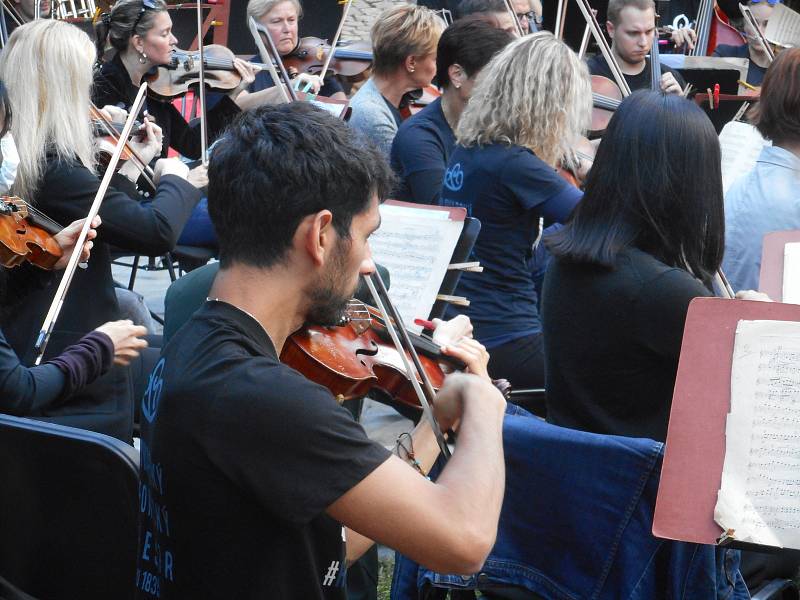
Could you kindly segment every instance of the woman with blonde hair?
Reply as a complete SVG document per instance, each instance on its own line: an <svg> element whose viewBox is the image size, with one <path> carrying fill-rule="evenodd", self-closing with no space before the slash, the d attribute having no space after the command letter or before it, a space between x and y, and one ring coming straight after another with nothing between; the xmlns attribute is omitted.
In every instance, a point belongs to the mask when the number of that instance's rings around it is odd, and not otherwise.
<svg viewBox="0 0 800 600"><path fill-rule="evenodd" d="M249 0L247 7L247 18L252 17L266 29L280 55L285 58L296 51L300 43L298 29L299 21L302 16L302 7L299 0ZM314 92L322 96L340 100L346 100L346 96L341 85L330 70L323 83L318 76L302 73L297 76L300 85L305 82L311 83ZM274 83L268 71L262 71L256 74L255 79L248 88L248 92L257 92L274 87ZM254 55L250 61L254 62L261 62L261 55Z"/></svg>
<svg viewBox="0 0 800 600"><path fill-rule="evenodd" d="M388 157L392 142L402 120L399 110L401 101L406 93L428 86L436 74L437 45L445 24L433 11L425 7L409 4L403 4L384 11L372 27L373 64L372 75L353 97L350 104L353 112L349 124L362 132L382 149Z"/></svg>
<svg viewBox="0 0 800 600"><path fill-rule="evenodd" d="M6 82L13 114L12 131L17 144L20 161L12 192L26 199L57 222L68 223L86 216L100 186L89 111L95 48L87 35L72 25L56 20L40 20L20 26L11 36L0 58L0 78ZM200 191L186 181L189 168L174 158L156 163L157 188L151 204L139 204L134 183L141 174L136 166L128 163L115 174L100 211L103 223L86 270L77 270L51 338L45 360L102 323L121 317L110 266L110 244L136 254L159 255L172 249L185 222L200 197ZM129 442L132 434L132 401L127 370L114 369L71 398L68 405L55 407L44 415L61 423L99 431ZM10 344L25 362L31 363L33 345L52 299L52 289L33 292L2 326ZM161 151L160 129L146 120L142 141L130 141L146 163Z"/></svg>
<svg viewBox="0 0 800 600"><path fill-rule="evenodd" d="M591 108L591 92L588 71L572 50L548 32L539 32L513 41L484 67L456 131L458 145L451 155L441 195L443 205L464 207L483 224L471 258L481 262L483 273L463 273L455 294L466 297L471 303L463 312L472 320L476 338L491 351L490 376L509 379L516 388L543 388L544 372L540 321L531 266L533 249L540 234L540 216L548 222L564 222L583 195L559 176L554 167L569 151L575 140L588 127Z"/></svg>

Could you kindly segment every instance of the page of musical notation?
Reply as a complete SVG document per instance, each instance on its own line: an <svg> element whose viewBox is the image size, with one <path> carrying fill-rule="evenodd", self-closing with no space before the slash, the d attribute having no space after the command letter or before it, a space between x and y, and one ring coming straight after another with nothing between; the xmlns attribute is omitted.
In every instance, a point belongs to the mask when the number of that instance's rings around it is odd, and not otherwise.
<svg viewBox="0 0 800 600"><path fill-rule="evenodd" d="M787 243L784 247L784 262L783 277L782 302L796 304L800 304L800 243Z"/></svg>
<svg viewBox="0 0 800 600"><path fill-rule="evenodd" d="M406 327L418 333L423 328L414 324L414 318L428 318L435 302L452 256L464 226L464 220L453 220L446 211L395 205L384 203L381 207L381 227L369 238L374 260L389 270L391 281L389 295L404 320Z"/></svg>
<svg viewBox="0 0 800 600"><path fill-rule="evenodd" d="M757 159L764 146L768 146L772 143L765 140L754 126L743 122L731 121L724 126L719 136L722 160L721 166L724 192L738 179L747 174L755 167Z"/></svg>
<svg viewBox="0 0 800 600"><path fill-rule="evenodd" d="M726 426L726 450L721 486L715 511L715 521L725 530L733 529L733 537L738 540L773 546L800 549L800 322L774 321L742 321L737 325L731 376L731 407Z"/></svg>
<svg viewBox="0 0 800 600"><path fill-rule="evenodd" d="M764 35L769 41L776 42L790 46L795 46L800 45L800 14L796 12L781 3L774 5L774 10L768 21L767 26L764 31Z"/></svg>

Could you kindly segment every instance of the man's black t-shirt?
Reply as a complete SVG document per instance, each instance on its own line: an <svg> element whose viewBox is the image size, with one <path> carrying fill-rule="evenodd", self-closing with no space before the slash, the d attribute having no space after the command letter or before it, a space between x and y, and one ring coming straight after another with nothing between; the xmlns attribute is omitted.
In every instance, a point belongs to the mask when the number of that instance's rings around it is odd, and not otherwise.
<svg viewBox="0 0 800 600"><path fill-rule="evenodd" d="M278 361L271 339L255 319L231 305L213 300L202 307L165 347L142 400L142 426L139 545L136 584L139 598L208 599L344 599L345 544L343 527L325 513L326 508L388 459L388 451L369 440L347 410L339 406L329 392Z"/></svg>
<svg viewBox="0 0 800 600"><path fill-rule="evenodd" d="M644 69L637 75L632 75L624 74L625 78L632 92L641 89L650 89L651 85L651 78L650 59L646 57L646 64ZM587 65L591 74L605 77L615 81L607 62L602 55L599 54L594 56L587 61ZM686 84L684 79L678 71L662 63L661 64L662 74L667 72L672 73L679 85L684 89Z"/></svg>
<svg viewBox="0 0 800 600"><path fill-rule="evenodd" d="M635 249L628 249L619 253L613 268L556 259L549 265L543 288L542 311L547 389L547 420L561 426L598 433L665 440L678 361L688 305L693 298L711 295L710 291L685 270L668 266L650 255Z"/></svg>

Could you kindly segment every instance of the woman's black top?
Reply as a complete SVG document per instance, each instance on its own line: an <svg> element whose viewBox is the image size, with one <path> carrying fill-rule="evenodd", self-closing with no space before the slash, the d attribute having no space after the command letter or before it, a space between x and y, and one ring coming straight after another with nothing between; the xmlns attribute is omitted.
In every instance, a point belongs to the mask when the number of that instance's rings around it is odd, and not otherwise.
<svg viewBox="0 0 800 600"><path fill-rule="evenodd" d="M184 156L190 158L200 158L202 149L199 119L189 124L171 102L167 102L148 96L143 107L161 128L163 133L162 157L166 157L170 146ZM112 105L129 110L138 92L138 86L133 83L118 53L95 73L92 96L94 104L100 108L107 105ZM222 95L218 102L207 112L209 144L213 142L230 122L240 111L238 105L226 95Z"/></svg>
<svg viewBox="0 0 800 600"><path fill-rule="evenodd" d="M111 366L114 355L114 347L110 338L102 332L92 332L49 362L30 368L23 366L0 330L0 412L17 416L35 417L44 409L58 401L66 399L74 392L107 371ZM50 274L27 264L14 269L6 270L1 274L4 280L3 309L11 316L30 291L45 285Z"/></svg>
<svg viewBox="0 0 800 600"><path fill-rule="evenodd" d="M118 174L113 179L99 213L102 220L87 268L77 270L51 337L45 359L57 356L63 349L103 323L120 318L111 270L110 245L132 253L147 255L161 255L173 248L186 221L200 198L200 191L181 178L169 175L162 178L152 203L142 204L136 200L137 191L130 181ZM57 408L53 416L67 414L69 418L56 419L61 423L99 431L129 442L132 425L130 386L127 369L115 368L80 392L68 403ZM39 190L32 203L53 219L63 224L85 217L99 187L99 178L75 160L68 162L52 160L47 163ZM39 290L31 293L23 306L16 309L12 317L7 316L2 325L9 342L26 365L34 361L33 346L53 297L53 291Z"/></svg>
<svg viewBox="0 0 800 600"><path fill-rule="evenodd" d="M558 425L598 433L665 440L684 326L689 303L695 297L712 295L707 288L685 270L668 266L650 255L635 249L627 249L618 254L614 268L556 259L549 266L543 288L542 309L547 397L547 420Z"/></svg>

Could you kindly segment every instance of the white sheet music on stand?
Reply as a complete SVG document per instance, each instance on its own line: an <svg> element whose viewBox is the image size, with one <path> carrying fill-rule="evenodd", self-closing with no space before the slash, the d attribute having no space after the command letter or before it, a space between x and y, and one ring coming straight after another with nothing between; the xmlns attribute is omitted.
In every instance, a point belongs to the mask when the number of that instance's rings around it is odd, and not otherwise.
<svg viewBox="0 0 800 600"><path fill-rule="evenodd" d="M391 279L389 295L403 319L407 328L418 333L423 328L414 324L414 318L428 318L434 304L454 251L462 232L466 213L465 209L450 209L439 207L386 201L380 208L382 221L380 228L369 238L374 261L389 269Z"/></svg>
<svg viewBox="0 0 800 600"><path fill-rule="evenodd" d="M796 46L800 45L800 14L785 6L784 4L779 3L775 5L764 32L765 37L770 41L790 46Z"/></svg>
<svg viewBox="0 0 800 600"><path fill-rule="evenodd" d="M782 302L796 304L800 304L800 243L787 243L784 247L783 291L782 294Z"/></svg>
<svg viewBox="0 0 800 600"><path fill-rule="evenodd" d="M726 451L720 489L714 515L715 521L736 540L779 547L800 549L800 323L787 321L741 321L737 325L731 376L731 407L726 424Z"/></svg>
<svg viewBox="0 0 800 600"><path fill-rule="evenodd" d="M771 145L769 141L765 140L754 126L743 122L731 121L724 126L719 136L722 158L723 193L727 193L729 186L742 176L748 174L755 166L758 157L763 147Z"/></svg>

